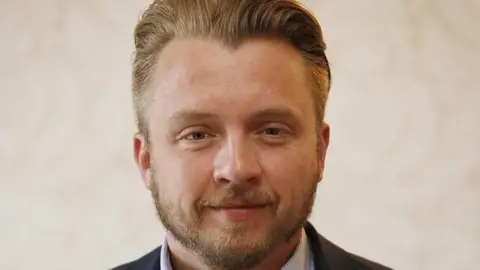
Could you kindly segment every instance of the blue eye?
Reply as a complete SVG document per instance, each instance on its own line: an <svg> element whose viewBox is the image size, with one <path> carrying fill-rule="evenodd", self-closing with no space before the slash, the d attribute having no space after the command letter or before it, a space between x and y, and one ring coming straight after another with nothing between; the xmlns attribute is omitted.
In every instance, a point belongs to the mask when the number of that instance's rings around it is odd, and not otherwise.
<svg viewBox="0 0 480 270"><path fill-rule="evenodd" d="M195 141L200 141L204 140L210 136L210 135L204 132L203 132L195 131L197 132L192 132L188 134L184 137L186 140Z"/></svg>

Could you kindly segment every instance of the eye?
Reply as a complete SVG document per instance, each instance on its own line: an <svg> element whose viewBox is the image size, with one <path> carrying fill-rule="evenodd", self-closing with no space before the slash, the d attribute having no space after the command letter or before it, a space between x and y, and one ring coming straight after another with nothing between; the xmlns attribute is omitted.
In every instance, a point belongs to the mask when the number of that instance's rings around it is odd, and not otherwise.
<svg viewBox="0 0 480 270"><path fill-rule="evenodd" d="M184 136L183 139L190 141L202 141L210 137L212 137L211 135L205 132L199 131L193 131Z"/></svg>
<svg viewBox="0 0 480 270"><path fill-rule="evenodd" d="M279 136L283 134L283 131L279 128L268 128L264 130L264 134L270 136Z"/></svg>
<svg viewBox="0 0 480 270"><path fill-rule="evenodd" d="M198 127L193 128L189 128L185 130L181 133L176 141L177 145L184 151L198 151L209 148L215 140L216 134L208 128Z"/></svg>
<svg viewBox="0 0 480 270"><path fill-rule="evenodd" d="M261 141L266 144L271 145L282 145L286 143L292 138L293 132L289 127L283 124L279 123L271 123L261 128L257 134L258 134Z"/></svg>

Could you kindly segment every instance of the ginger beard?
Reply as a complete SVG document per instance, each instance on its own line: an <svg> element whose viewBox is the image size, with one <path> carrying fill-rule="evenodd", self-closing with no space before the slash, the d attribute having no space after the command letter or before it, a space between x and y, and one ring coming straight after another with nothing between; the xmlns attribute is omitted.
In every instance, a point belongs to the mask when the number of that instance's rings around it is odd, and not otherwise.
<svg viewBox="0 0 480 270"><path fill-rule="evenodd" d="M305 187L302 194L298 194L297 199L302 201L296 209L291 209L283 213L277 213L275 222L270 225L265 234L260 235L245 230L240 224L231 226L227 228L208 228L202 224L204 219L202 204L206 202L200 199L195 203L196 209L188 214L179 206L172 203L168 196L168 192L161 192L154 168L151 167L150 189L158 217L168 232L181 244L188 250L202 258L204 264L212 269L222 269L237 270L250 268L260 263L269 253L274 248L287 241L304 226L311 213L319 180L318 167L312 170L312 177L304 182ZM254 197L255 193L241 190L235 187L229 187L220 193L216 198L233 199L244 202L259 199ZM268 195L257 193L257 195L267 199ZM249 228L250 231L255 228Z"/></svg>

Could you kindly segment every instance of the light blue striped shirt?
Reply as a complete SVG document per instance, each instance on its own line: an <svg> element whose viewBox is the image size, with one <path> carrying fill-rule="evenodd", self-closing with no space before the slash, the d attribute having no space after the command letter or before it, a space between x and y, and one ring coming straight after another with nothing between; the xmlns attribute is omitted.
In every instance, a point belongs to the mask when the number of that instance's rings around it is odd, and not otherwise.
<svg viewBox="0 0 480 270"><path fill-rule="evenodd" d="M288 261L280 270L314 270L313 256L308 241L305 231L303 230L300 242L295 251ZM168 245L166 239L163 244L161 249L160 262L161 270L173 270L170 260Z"/></svg>

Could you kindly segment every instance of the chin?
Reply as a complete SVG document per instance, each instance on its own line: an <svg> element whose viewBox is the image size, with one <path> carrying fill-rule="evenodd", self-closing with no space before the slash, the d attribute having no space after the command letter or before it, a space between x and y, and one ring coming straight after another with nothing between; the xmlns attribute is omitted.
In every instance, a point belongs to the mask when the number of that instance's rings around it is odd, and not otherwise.
<svg viewBox="0 0 480 270"><path fill-rule="evenodd" d="M250 248L258 243L262 243L266 241L272 237L273 232L257 227L249 225L243 226L238 226L223 228L212 228L203 234L206 236L205 241L212 241L217 242L218 245L223 245L231 247L237 246L239 249Z"/></svg>

